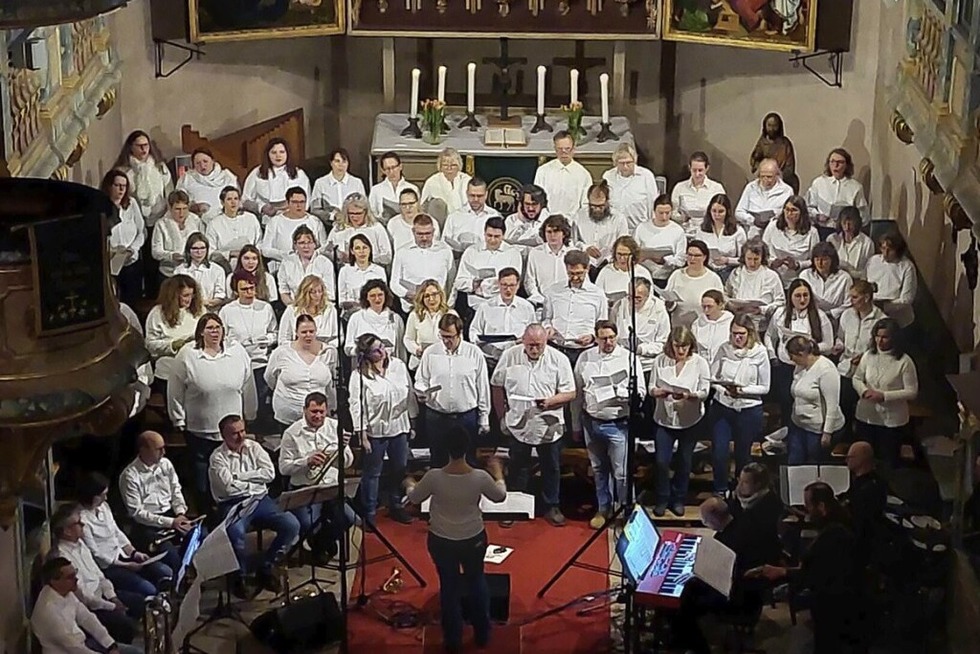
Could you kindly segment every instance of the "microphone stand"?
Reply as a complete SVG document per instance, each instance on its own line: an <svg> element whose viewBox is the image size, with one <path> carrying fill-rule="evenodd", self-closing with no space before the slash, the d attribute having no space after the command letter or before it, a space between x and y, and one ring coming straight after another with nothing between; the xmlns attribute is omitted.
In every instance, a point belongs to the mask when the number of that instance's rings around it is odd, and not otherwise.
<svg viewBox="0 0 980 654"><path fill-rule="evenodd" d="M337 253L338 249L334 248L331 259L334 271L334 298L336 310L337 336L338 341L335 385L338 421L338 446L342 455L338 458L338 484L340 504L340 518L344 527L338 549L338 569L340 580L340 609L343 615L343 625L340 649L341 654L348 654L349 648L347 606L349 599L349 592L347 580L347 568L349 560L349 542L351 525L348 523L345 509L349 501L346 492L346 467L344 463L346 450L344 445L343 426L340 422L340 407L349 406L348 385L343 382L347 358L343 350L346 333L344 322L341 317L341 301L339 291L339 277L341 266Z"/></svg>

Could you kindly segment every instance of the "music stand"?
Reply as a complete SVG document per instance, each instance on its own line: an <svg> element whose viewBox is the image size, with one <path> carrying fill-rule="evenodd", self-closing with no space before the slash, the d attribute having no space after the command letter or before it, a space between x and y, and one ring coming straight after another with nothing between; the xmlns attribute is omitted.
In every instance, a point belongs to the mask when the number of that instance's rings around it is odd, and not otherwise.
<svg viewBox="0 0 980 654"><path fill-rule="evenodd" d="M278 499L279 508L284 512L334 501L340 496L340 487L336 485L317 485L302 487L282 493ZM324 590L320 583L329 584L330 580L319 578L316 573L317 564L315 558L311 556L310 563L310 578L290 590L287 584L284 590L284 596L288 604L293 593L307 586L314 586L321 594ZM323 524L328 515L321 509L320 514L310 527L310 535L322 528Z"/></svg>

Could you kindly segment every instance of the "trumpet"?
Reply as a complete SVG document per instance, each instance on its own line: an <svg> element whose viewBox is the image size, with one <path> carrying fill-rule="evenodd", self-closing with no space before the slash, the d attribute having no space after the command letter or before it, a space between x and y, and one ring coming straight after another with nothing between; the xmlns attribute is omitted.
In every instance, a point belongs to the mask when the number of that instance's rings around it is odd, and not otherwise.
<svg viewBox="0 0 980 654"><path fill-rule="evenodd" d="M336 462L341 450L339 446L336 449L324 448L321 453L329 458L323 466L311 466L307 473L307 477L313 486L321 483L327 472Z"/></svg>
<svg viewBox="0 0 980 654"><path fill-rule="evenodd" d="M380 586L380 590L389 594L394 594L400 591L404 583L404 581L401 576L401 572L397 567L392 569L392 573L384 583Z"/></svg>

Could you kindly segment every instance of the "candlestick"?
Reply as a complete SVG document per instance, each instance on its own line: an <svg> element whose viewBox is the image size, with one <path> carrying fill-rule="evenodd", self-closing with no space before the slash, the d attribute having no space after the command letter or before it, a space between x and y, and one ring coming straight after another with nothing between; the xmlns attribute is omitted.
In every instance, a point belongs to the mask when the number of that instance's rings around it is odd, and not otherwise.
<svg viewBox="0 0 980 654"><path fill-rule="evenodd" d="M412 77L411 98L410 110L409 114L411 118L416 118L418 114L419 100L419 92L420 72L420 68L414 68L411 73Z"/></svg>
<svg viewBox="0 0 980 654"><path fill-rule="evenodd" d="M474 62L470 62L467 67L467 113L475 113L475 83L476 65Z"/></svg>
<svg viewBox="0 0 980 654"><path fill-rule="evenodd" d="M600 82L601 106L601 117L602 123L607 124L610 122L609 113L609 75L606 73L602 73L599 78Z"/></svg>
<svg viewBox="0 0 980 654"><path fill-rule="evenodd" d="M579 101L578 94L578 87L579 71L574 68L570 70L570 104L574 104Z"/></svg>
<svg viewBox="0 0 980 654"><path fill-rule="evenodd" d="M618 136L611 130L611 122L600 122L600 131L596 139L600 143L610 140L617 140Z"/></svg>
<svg viewBox="0 0 980 654"><path fill-rule="evenodd" d="M417 139L422 139L422 132L419 123L419 117L416 115L408 118L408 124L400 133L399 135Z"/></svg>
<svg viewBox="0 0 980 654"><path fill-rule="evenodd" d="M542 116L545 112L545 91L546 69L545 65L539 65L537 68L537 114Z"/></svg>
<svg viewBox="0 0 980 654"><path fill-rule="evenodd" d="M447 70L446 66L438 66L437 100L445 102L445 91Z"/></svg>

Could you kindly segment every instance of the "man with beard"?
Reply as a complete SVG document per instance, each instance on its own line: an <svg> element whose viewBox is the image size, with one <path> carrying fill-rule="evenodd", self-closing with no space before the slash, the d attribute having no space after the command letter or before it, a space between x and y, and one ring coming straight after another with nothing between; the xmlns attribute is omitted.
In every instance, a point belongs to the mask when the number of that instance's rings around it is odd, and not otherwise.
<svg viewBox="0 0 980 654"><path fill-rule="evenodd" d="M543 243L540 233L541 226L549 215L547 194L541 187L533 184L527 184L521 190L521 199L518 205L518 211L508 216L505 221L505 241L519 248L525 258L530 249Z"/></svg>
<svg viewBox="0 0 980 654"><path fill-rule="evenodd" d="M604 180L590 186L588 193L588 205L579 211L572 219L575 228L574 241L580 242L590 258L590 278L594 280L599 269L611 259L613 244L618 237L630 233L626 219L621 215L612 213L609 201L609 184Z"/></svg>

